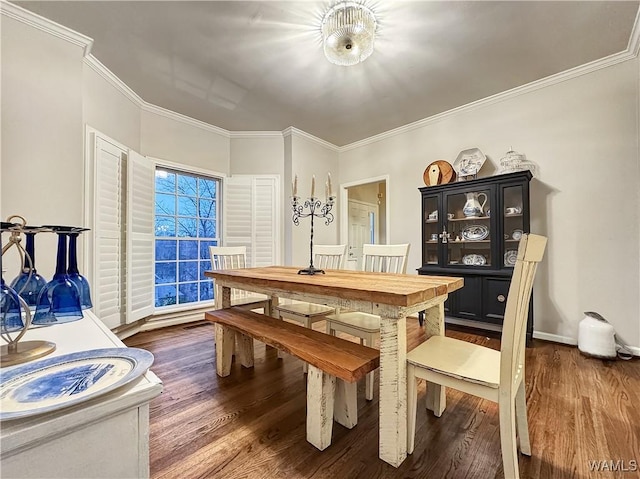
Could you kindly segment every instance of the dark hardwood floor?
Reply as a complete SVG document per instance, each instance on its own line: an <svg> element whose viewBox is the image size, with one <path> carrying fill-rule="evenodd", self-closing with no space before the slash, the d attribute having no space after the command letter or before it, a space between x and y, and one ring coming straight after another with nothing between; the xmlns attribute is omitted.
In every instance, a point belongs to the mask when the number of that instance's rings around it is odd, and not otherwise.
<svg viewBox="0 0 640 479"><path fill-rule="evenodd" d="M364 398L364 384L359 385L359 424L351 431L335 423L331 446L322 453L307 443L305 437L305 380L299 360L289 357L278 361L275 350L266 350L263 344L255 342L255 369L245 369L235 362L230 377L220 378L216 376L213 326L205 322L137 334L125 341L128 346L145 348L156 356L152 369L164 382L164 392L151 403L150 460L152 478L325 478L329 479L372 478L503 478L500 448L497 404L447 389L447 408L440 419L419 408L415 451L397 470L378 459L378 395L369 403ZM532 348L527 349L526 386L532 457L520 456L521 478L640 478L640 361L603 361L582 356L576 348L535 340ZM447 331L447 335L499 349L499 339L457 331ZM416 319L408 318L408 348L412 349L425 339ZM590 461L613 460L618 471L591 471ZM425 388L421 385L419 401L424 397Z"/></svg>

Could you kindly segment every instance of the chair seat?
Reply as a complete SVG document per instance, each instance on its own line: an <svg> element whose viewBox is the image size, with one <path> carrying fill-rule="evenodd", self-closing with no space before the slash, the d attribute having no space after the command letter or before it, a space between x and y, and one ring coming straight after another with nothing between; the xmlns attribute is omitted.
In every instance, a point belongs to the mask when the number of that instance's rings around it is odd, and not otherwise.
<svg viewBox="0 0 640 479"><path fill-rule="evenodd" d="M355 311L353 312L346 312L327 316L327 320L333 325L341 325L353 330L361 331L367 333L378 333L380 329L380 316Z"/></svg>
<svg viewBox="0 0 640 479"><path fill-rule="evenodd" d="M276 308L278 311L295 315L308 317L319 316L324 316L335 311L335 309L327 306L317 304L302 302L297 303L278 305Z"/></svg>
<svg viewBox="0 0 640 479"><path fill-rule="evenodd" d="M269 301L269 299L266 295L258 294L250 294L252 295L247 295L231 298L231 306L241 306L249 304L258 303ZM261 306L256 306L259 307Z"/></svg>
<svg viewBox="0 0 640 479"><path fill-rule="evenodd" d="M433 336L419 346L408 353L407 361L413 365L431 370L445 375L497 389L499 385L500 373L500 352L489 348L444 336Z"/></svg>

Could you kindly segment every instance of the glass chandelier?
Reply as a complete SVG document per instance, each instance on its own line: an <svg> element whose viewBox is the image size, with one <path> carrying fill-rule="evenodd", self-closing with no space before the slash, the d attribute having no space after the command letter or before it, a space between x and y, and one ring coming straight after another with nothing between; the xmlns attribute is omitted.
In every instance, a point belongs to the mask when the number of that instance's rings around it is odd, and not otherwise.
<svg viewBox="0 0 640 479"><path fill-rule="evenodd" d="M324 50L325 55L330 62L342 66L350 66L361 62L370 56L373 51L376 20L372 11L361 3L351 2L340 2L327 11L322 22L322 31Z"/></svg>

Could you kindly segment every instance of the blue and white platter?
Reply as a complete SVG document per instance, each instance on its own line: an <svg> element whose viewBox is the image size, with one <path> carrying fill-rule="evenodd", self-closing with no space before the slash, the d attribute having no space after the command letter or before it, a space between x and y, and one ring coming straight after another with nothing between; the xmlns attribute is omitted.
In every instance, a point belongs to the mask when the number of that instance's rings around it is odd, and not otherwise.
<svg viewBox="0 0 640 479"><path fill-rule="evenodd" d="M49 412L68 407L106 393L124 385L144 374L153 363L154 357L149 351L135 348L106 348L77 352L37 361L12 368L8 370L0 370L0 420L17 419Z"/></svg>

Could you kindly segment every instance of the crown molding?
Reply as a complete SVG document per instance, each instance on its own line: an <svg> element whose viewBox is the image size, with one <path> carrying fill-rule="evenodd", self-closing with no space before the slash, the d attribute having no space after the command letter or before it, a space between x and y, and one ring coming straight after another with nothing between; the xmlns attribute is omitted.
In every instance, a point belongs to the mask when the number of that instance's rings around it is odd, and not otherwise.
<svg viewBox="0 0 640 479"><path fill-rule="evenodd" d="M640 8L639 6L637 13L627 48L627 52L631 53L632 55L637 57L640 53Z"/></svg>
<svg viewBox="0 0 640 479"><path fill-rule="evenodd" d="M331 150L336 152L340 152L341 148L327 141L312 135L296 128L291 126L282 131L282 135L285 137L290 136L298 136L307 139L320 145Z"/></svg>
<svg viewBox="0 0 640 479"><path fill-rule="evenodd" d="M282 131L230 131L230 139L246 139L269 138L278 138L282 139L284 135Z"/></svg>
<svg viewBox="0 0 640 479"><path fill-rule="evenodd" d="M382 133L368 138L339 147L341 153L373 143L438 122L450 116L464 112L470 111L551 86L569 80L633 59L637 57L640 49L640 10L639 10L628 46L626 50L573 68L485 98L476 101L417 121Z"/></svg>
<svg viewBox="0 0 640 479"><path fill-rule="evenodd" d="M143 104L141 106L141 110L151 113L198 128L221 135L227 138L231 138L231 133L227 130L193 118L149 103L143 100Z"/></svg>
<svg viewBox="0 0 640 479"><path fill-rule="evenodd" d="M55 22L16 5L5 0L0 0L0 10L1 14L16 20L75 45L83 48L84 56L89 55L93 44L93 39Z"/></svg>
<svg viewBox="0 0 640 479"><path fill-rule="evenodd" d="M142 107L145 103L143 99L110 70L96 58L93 54L90 54L83 59L83 63L85 64L97 73L104 79L123 94L126 98L139 107Z"/></svg>

